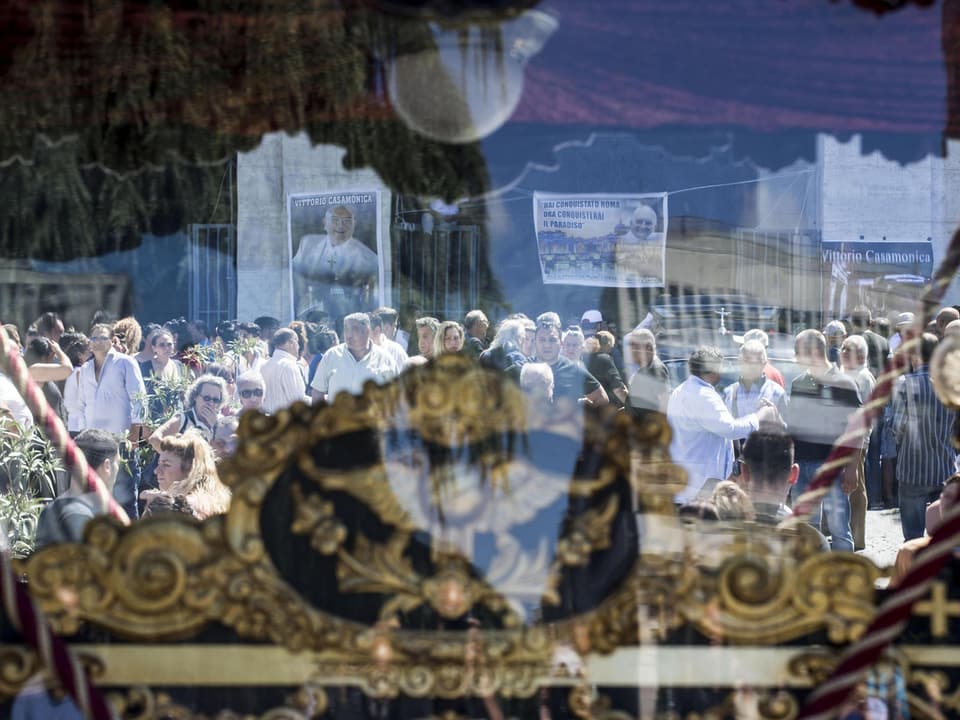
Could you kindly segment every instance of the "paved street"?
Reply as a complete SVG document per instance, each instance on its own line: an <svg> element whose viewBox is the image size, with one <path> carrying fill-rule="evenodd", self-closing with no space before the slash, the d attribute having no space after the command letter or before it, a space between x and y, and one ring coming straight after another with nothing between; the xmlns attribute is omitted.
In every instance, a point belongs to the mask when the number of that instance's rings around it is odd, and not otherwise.
<svg viewBox="0 0 960 720"><path fill-rule="evenodd" d="M876 564L881 567L892 565L898 548L903 543L903 537L900 525L898 509L884 510L868 511L866 525L866 549L860 553L869 558Z"/></svg>

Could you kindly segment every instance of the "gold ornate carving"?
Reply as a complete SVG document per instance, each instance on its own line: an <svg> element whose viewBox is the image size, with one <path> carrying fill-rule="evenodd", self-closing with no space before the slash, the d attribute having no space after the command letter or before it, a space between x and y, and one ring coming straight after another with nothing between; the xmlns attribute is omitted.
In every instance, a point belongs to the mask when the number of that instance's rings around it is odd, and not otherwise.
<svg viewBox="0 0 960 720"><path fill-rule="evenodd" d="M178 720L237 720L240 716L229 710L223 710L211 716L204 715L174 701L170 695L143 686L129 689L126 693L112 693L107 697L117 715L125 720L154 720L160 718L168 718ZM310 720L321 717L326 711L329 704L326 692L323 688L313 685L308 685L301 688L289 698L284 706L272 709L255 718L244 714L245 720Z"/></svg>
<svg viewBox="0 0 960 720"><path fill-rule="evenodd" d="M456 697L463 694L529 696L548 673L554 646L564 642L580 652L609 652L640 637L638 606L643 606L646 638L690 622L705 634L737 643L783 642L824 627L836 643L856 638L872 617L875 568L860 556L819 553L793 535L758 526L694 533L673 517L672 497L685 481L683 471L668 461L669 429L664 417L653 412L639 421L612 409L592 411L569 404L552 417L528 405L516 385L462 357L444 356L382 388L368 384L362 396L339 395L334 405L312 409L298 404L271 417L244 415L237 455L225 464L222 475L234 493L229 514L200 523L178 515L152 517L125 529L104 518L89 524L85 544L48 547L21 565L34 594L58 631L70 634L89 621L123 637L152 641L189 637L214 620L234 630L239 637L318 654L318 672L354 677L370 694ZM560 602L559 572L589 567L590 557L613 546L613 522L622 517L628 481L644 514L645 544L626 578L592 609L546 627L524 617L517 597L544 605ZM281 495L290 513L284 528L323 558L334 558L339 593L384 597L373 626L336 616L312 604L278 570L260 527L267 501ZM566 499L584 511L550 519L561 531L554 548L522 546L509 531ZM573 448L569 470L544 470L515 450L538 433L548 434ZM405 613L425 607L443 621L461 621L477 606L496 627L420 632L397 626ZM372 439L365 467L324 467L346 436ZM350 501L376 517L387 533L374 540L338 516L337 503ZM473 567L467 527L496 538L495 560L484 574ZM413 533L429 536L429 571L415 564L409 550ZM282 480L288 490L270 495Z"/></svg>

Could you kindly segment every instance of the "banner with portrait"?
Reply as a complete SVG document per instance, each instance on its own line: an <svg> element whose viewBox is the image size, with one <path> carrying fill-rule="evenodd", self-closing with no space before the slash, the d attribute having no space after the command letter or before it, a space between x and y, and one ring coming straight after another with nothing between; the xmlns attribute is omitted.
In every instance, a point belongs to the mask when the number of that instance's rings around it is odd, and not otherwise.
<svg viewBox="0 0 960 720"><path fill-rule="evenodd" d="M633 194L562 194L535 192L533 201L534 217L543 282L547 284L565 284L610 287L659 287L664 285L665 269L665 244L668 220L667 193Z"/></svg>
<svg viewBox="0 0 960 720"><path fill-rule="evenodd" d="M381 222L379 190L339 190L319 193L294 194L288 196L288 238L292 313L294 318L316 320L326 316L332 324L351 312L369 311L383 304L385 269Z"/></svg>

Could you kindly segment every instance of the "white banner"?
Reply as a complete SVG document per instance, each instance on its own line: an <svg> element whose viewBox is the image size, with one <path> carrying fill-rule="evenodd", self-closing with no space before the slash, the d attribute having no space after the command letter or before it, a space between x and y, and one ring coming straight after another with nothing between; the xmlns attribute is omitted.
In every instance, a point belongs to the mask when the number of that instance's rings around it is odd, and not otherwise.
<svg viewBox="0 0 960 720"><path fill-rule="evenodd" d="M542 274L544 284L563 284L614 287L660 287L664 285L665 267L665 243L668 219L667 194L561 194L534 192L533 208Z"/></svg>
<svg viewBox="0 0 960 720"><path fill-rule="evenodd" d="M383 304L385 281L385 254L383 250L379 190L340 190L320 193L288 195L288 243L292 313L294 318L303 318L318 311L326 313L332 323L352 312L369 311Z"/></svg>

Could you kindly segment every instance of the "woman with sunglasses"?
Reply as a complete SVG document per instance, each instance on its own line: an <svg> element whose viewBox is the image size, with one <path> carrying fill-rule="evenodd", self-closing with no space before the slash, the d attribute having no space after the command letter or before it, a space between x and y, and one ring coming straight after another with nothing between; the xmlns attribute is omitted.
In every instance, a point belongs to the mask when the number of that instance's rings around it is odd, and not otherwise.
<svg viewBox="0 0 960 720"><path fill-rule="evenodd" d="M162 329L148 337L144 350L149 349L150 359L139 363L147 394L150 398L149 407L149 420L154 424L164 417L170 408L165 406L169 400L165 400L157 390L158 383L166 384L174 384L182 378L186 372L182 364L174 358L176 351L174 338L170 330ZM178 396L175 403L179 405L180 398Z"/></svg>
<svg viewBox="0 0 960 720"><path fill-rule="evenodd" d="M199 377L188 390L184 411L173 416L150 436L149 441L152 447L159 452L163 438L173 435L181 434L190 429L196 429L208 442L212 442L215 427L222 408L227 398L227 385L225 379L210 374L206 374Z"/></svg>
<svg viewBox="0 0 960 720"><path fill-rule="evenodd" d="M263 412L263 404L265 389L265 382L262 376L259 372L250 370L242 373L237 378L237 393L240 404L240 408L237 414L253 410Z"/></svg>

